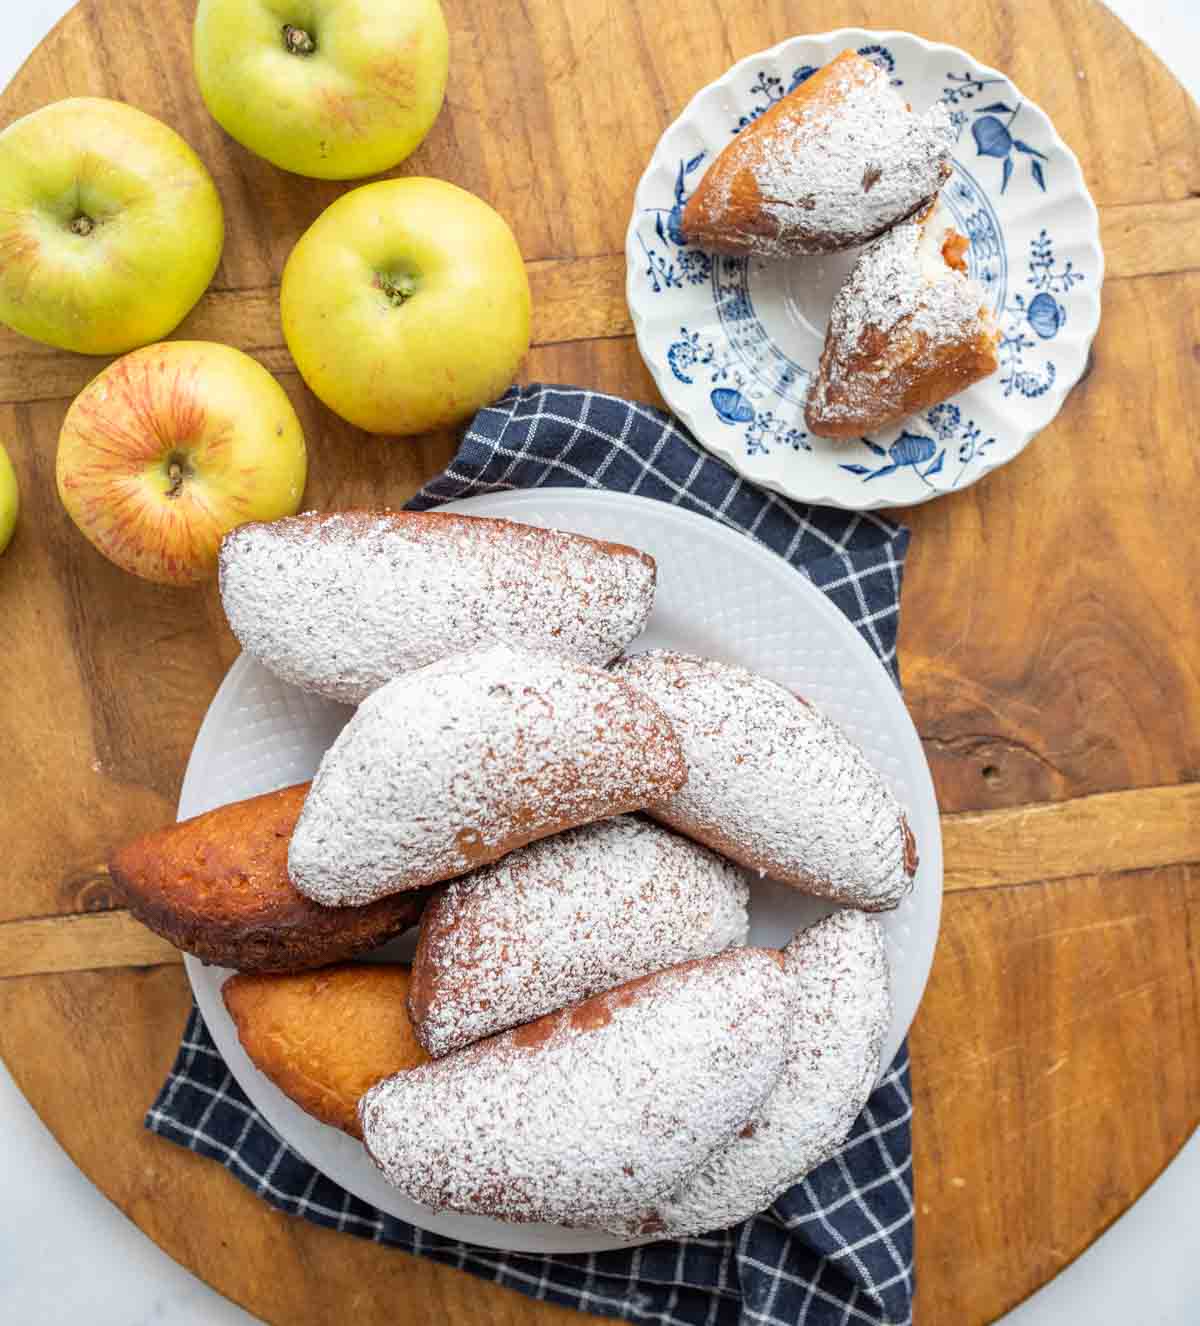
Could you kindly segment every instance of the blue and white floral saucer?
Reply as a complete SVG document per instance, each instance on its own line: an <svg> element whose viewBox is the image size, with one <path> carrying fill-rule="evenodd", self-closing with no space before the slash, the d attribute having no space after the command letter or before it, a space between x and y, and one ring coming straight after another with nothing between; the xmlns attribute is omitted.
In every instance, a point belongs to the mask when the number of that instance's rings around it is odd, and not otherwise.
<svg viewBox="0 0 1200 1326"><path fill-rule="evenodd" d="M627 241L627 295L642 354L668 404L700 441L750 480L794 499L858 509L918 503L969 485L1018 454L1054 417L1083 370L1099 320L1103 262L1097 214L1076 158L1055 132L1049 118L1005 77L953 47L931 43L906 33L846 30L792 39L743 61L698 94L663 136L639 185ZM679 225L685 201L729 139L846 47L878 62L918 113L939 98L947 103L958 135L951 175L941 196L956 228L969 238L968 272L988 290L1002 329L999 371L961 394L870 438L841 443L808 435L802 418L805 397L818 361L833 297L857 251L781 262L713 256L685 244Z"/></svg>

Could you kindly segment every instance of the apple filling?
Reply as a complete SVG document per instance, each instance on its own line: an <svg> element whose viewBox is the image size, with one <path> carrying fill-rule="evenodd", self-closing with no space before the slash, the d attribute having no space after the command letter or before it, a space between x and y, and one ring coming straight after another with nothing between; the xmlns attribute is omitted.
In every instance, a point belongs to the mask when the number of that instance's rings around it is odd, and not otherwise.
<svg viewBox="0 0 1200 1326"><path fill-rule="evenodd" d="M963 273L967 273L966 255L970 246L970 241L952 228L947 228L941 248L944 261L951 268Z"/></svg>

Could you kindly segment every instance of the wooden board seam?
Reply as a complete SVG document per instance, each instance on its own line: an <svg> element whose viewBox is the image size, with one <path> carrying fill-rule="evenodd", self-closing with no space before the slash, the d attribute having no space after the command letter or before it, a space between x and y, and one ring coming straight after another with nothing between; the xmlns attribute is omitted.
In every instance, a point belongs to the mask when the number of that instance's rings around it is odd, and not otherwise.
<svg viewBox="0 0 1200 1326"><path fill-rule="evenodd" d="M624 251L583 256L530 258L527 264L534 302L533 348L626 338L634 331L625 296L626 262ZM1200 272L1200 197L1169 202L1109 205L1100 209L1107 282ZM230 343L256 356L274 373L295 371L280 328L278 306L279 284L273 282L259 286L214 285L174 335ZM0 327L0 401L11 404L71 399L110 360L54 353Z"/></svg>
<svg viewBox="0 0 1200 1326"><path fill-rule="evenodd" d="M1126 876L1166 867L1200 863L1200 782L1111 793L992 811L957 813L941 817L947 894L1031 887L1096 876ZM126 909L18 918L0 924L0 979L54 972L173 964L182 960L174 947L140 925Z"/></svg>
<svg viewBox="0 0 1200 1326"><path fill-rule="evenodd" d="M1140 869L1200 862L1200 783L1181 784L1094 794L1058 802L1046 802L994 811L958 813L941 818L947 893L1097 875L1124 874Z"/></svg>

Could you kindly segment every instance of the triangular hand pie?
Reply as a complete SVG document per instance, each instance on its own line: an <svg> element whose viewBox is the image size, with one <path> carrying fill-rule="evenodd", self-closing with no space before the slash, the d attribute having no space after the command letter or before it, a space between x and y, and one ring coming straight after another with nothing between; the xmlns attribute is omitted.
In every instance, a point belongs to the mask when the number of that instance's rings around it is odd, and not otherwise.
<svg viewBox="0 0 1200 1326"><path fill-rule="evenodd" d="M805 422L812 435L840 438L856 437L897 422L955 394L996 371L999 331L982 287L967 277L962 256L968 241L948 226L928 218L898 226L864 250L834 300L818 373L806 401Z"/></svg>
<svg viewBox="0 0 1200 1326"><path fill-rule="evenodd" d="M915 115L877 65L848 49L768 110L725 148L708 170L685 209L681 225L688 243L719 253L779 257L831 252L866 242L928 206L949 174L948 159L953 136L946 107L939 101L923 116Z"/></svg>

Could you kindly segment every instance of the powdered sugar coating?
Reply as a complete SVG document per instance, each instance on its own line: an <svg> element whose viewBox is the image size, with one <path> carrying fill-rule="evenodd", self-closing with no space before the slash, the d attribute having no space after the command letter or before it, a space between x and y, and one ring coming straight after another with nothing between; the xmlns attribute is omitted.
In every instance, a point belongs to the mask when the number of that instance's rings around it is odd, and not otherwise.
<svg viewBox="0 0 1200 1326"><path fill-rule="evenodd" d="M592 1225L633 1213L677 1186L759 1108L781 1073L790 1022L790 983L775 952L744 947L658 973L392 1078L372 1088L358 1105L367 1150L388 1179L412 1199L432 1207L510 1220Z"/></svg>
<svg viewBox="0 0 1200 1326"><path fill-rule="evenodd" d="M870 1094L879 1071L883 1041L891 1016L890 982L882 928L876 919L857 911L841 911L800 933L784 950L786 970L793 986L794 1010L787 1057L779 1081L749 1125L713 1154L694 1177L638 1219L613 1223L613 1232L625 1235L652 1233L670 1239L730 1227L768 1208L779 1195L832 1155L845 1140Z"/></svg>
<svg viewBox="0 0 1200 1326"><path fill-rule="evenodd" d="M954 136L948 110L939 100L921 117L914 114L877 64L847 51L737 136L722 153L697 192L699 203L683 221L690 239L720 250L772 258L830 252L865 242L929 204L949 174L948 162Z"/></svg>
<svg viewBox="0 0 1200 1326"><path fill-rule="evenodd" d="M683 745L688 771L687 784L671 798L651 805L648 813L736 861L810 893L871 911L895 907L910 890L916 863L916 848L899 804L863 754L834 723L804 701L769 680L732 665L670 651L652 651L617 662L613 670L653 698L667 714Z"/></svg>
<svg viewBox="0 0 1200 1326"><path fill-rule="evenodd" d="M620 816L537 842L452 883L425 908L408 1004L419 1041L437 1057L641 975L746 943L748 889L741 871L714 853L645 819Z"/></svg>
<svg viewBox="0 0 1200 1326"><path fill-rule="evenodd" d="M244 648L287 682L352 705L393 677L452 653L495 641L546 650L602 667L643 630L654 599L655 565L650 556L620 545L502 520L433 512L349 511L325 515L312 513L269 523L245 524L225 537L220 553L220 588L228 622Z"/></svg>
<svg viewBox="0 0 1200 1326"><path fill-rule="evenodd" d="M367 698L323 758L293 834L288 857L289 874L299 891L323 905L362 905L385 895L443 880L489 862L530 841L576 825L642 807L681 786L687 774L678 741L659 707L612 674L554 655L497 645L452 656L389 682Z"/></svg>
<svg viewBox="0 0 1200 1326"><path fill-rule="evenodd" d="M937 371L948 349L996 339L997 332L985 289L942 259L942 245L953 232L945 222L932 218L900 225L864 249L834 300L820 367L806 402L806 419L813 430L847 420L860 432L907 414L903 396L922 375ZM962 390L970 381L954 382L952 390Z"/></svg>

